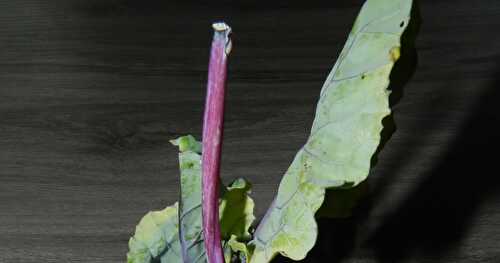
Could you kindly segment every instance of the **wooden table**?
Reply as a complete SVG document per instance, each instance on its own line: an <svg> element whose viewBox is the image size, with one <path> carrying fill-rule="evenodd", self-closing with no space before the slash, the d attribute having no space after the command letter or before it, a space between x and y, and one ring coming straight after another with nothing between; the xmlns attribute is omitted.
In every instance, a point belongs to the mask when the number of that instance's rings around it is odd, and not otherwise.
<svg viewBox="0 0 500 263"><path fill-rule="evenodd" d="M174 202L178 196L177 151L167 140L183 134L200 136L211 22L224 17L233 27L234 48L231 56L222 173L224 182L244 176L253 182L258 215L262 215L274 195L282 174L307 137L322 83L333 65L361 5L362 0L258 1L219 1L215 7L205 0L195 4L182 1L92 0L14 1L0 1L0 262L84 262L99 263L124 262L128 240L140 218L148 211L160 209ZM418 65L414 74L403 90L403 96L394 106L394 119L397 129L382 151L367 183L369 191L350 219L321 220L319 243L306 262L498 262L500 255L500 179L498 169L500 125L498 106L500 102L500 5L497 0L422 0L420 6L422 22L417 42Z"/></svg>

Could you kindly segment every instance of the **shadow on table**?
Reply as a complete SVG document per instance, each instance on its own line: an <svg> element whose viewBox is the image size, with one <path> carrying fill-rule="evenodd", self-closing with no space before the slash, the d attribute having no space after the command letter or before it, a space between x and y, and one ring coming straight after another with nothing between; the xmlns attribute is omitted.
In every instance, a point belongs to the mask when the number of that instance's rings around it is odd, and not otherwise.
<svg viewBox="0 0 500 263"><path fill-rule="evenodd" d="M389 216L375 233L367 245L375 249L377 258L382 262L399 262L414 253L432 256L438 258L457 246L466 233L474 218L479 206L500 189L500 178L496 173L498 157L494 153L494 149L500 149L500 116L498 112L498 104L500 100L500 77L497 77L487 88L472 112L464 127L452 144L442 160L438 162L436 166L423 175L424 179L398 208ZM500 76L500 70L495 76Z"/></svg>

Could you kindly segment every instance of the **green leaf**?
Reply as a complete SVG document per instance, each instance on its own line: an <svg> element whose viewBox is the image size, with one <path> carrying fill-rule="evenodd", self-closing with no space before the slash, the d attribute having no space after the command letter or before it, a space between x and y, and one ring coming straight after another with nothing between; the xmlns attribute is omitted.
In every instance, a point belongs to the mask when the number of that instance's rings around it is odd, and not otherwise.
<svg viewBox="0 0 500 263"><path fill-rule="evenodd" d="M251 228L255 217L253 213L254 207L254 202L250 197L251 184L245 180L240 178L232 182L229 187L224 189L219 205L219 212L221 228L221 237L223 241L224 255L226 262L234 262L230 259L237 260L239 257L239 262L248 262L249 254L245 242L249 241L251 237Z"/></svg>
<svg viewBox="0 0 500 263"><path fill-rule="evenodd" d="M237 237L235 235L231 235L231 237L227 243L233 253L239 255L239 261L243 263L250 262L252 252L248 246L243 242L238 241Z"/></svg>
<svg viewBox="0 0 500 263"><path fill-rule="evenodd" d="M179 151L182 153L183 152L190 151L196 153L201 154L201 147L202 147L201 143L196 140L192 135L185 135L187 136L182 136L176 139L172 140L170 140L170 143L174 145L179 147Z"/></svg>
<svg viewBox="0 0 500 263"><path fill-rule="evenodd" d="M129 251L127 254L127 263L149 263L154 259L161 257L161 262L181 262L180 249L180 243L178 237L177 202L173 205L168 207L163 210L159 211L148 212L140 221L136 228L135 234L129 241Z"/></svg>
<svg viewBox="0 0 500 263"><path fill-rule="evenodd" d="M221 230L221 238L228 241L232 235L241 240L248 240L252 237L249 231L252 224L255 219L253 212L254 208L254 201L249 197L251 186L252 185L243 179L237 179L231 184L223 194L221 200L219 207Z"/></svg>
<svg viewBox="0 0 500 263"><path fill-rule="evenodd" d="M311 132L306 144L300 149L280 183L277 195L256 231L251 243L254 247L252 263L268 262L278 253L295 260L302 260L315 243L318 231L314 216L323 201L326 188L337 187L353 187L363 181L368 175L371 159L379 144L383 118L390 114L389 103L389 76L395 62L399 57L401 36L409 21L412 4L412 0L368 0L364 5L355 23L342 52L322 88Z"/></svg>
<svg viewBox="0 0 500 263"><path fill-rule="evenodd" d="M201 161L200 157L201 149L201 144L195 140L194 136L188 135L171 141L172 144L179 146L179 159L181 190L180 189L181 196L179 206L179 233L183 262L206 262L202 231L201 192Z"/></svg>

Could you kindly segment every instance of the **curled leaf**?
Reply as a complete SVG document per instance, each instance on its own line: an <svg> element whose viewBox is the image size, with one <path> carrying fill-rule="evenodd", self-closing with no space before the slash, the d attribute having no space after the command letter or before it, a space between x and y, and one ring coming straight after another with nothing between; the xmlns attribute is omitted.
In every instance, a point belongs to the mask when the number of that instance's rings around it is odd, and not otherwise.
<svg viewBox="0 0 500 263"><path fill-rule="evenodd" d="M226 190L223 195L219 204L221 231L221 235L224 240L228 240L232 235L241 240L248 240L252 237L249 231L252 224L255 219L253 212L254 208L254 202L249 195L251 187L250 183L243 179L236 179Z"/></svg>
<svg viewBox="0 0 500 263"><path fill-rule="evenodd" d="M183 262L188 263L201 262L205 262L205 249L203 243L201 205L201 172L200 161L201 145L192 135L187 135L171 141L172 144L179 146L179 157L180 179L181 183L179 209L179 236L181 247Z"/></svg>
<svg viewBox="0 0 500 263"><path fill-rule="evenodd" d="M233 234L227 243L227 244L230 248L233 253L238 255L239 262L243 263L247 263L250 262L252 252L246 243L238 241L237 237Z"/></svg>

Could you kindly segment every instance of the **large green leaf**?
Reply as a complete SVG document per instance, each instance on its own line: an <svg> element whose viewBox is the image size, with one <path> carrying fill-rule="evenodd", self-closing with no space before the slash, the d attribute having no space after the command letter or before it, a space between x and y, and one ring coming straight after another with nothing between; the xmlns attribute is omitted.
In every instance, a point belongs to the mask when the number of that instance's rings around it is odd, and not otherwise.
<svg viewBox="0 0 500 263"><path fill-rule="evenodd" d="M390 114L388 84L391 71L395 62L399 58L401 36L409 22L412 0L368 0L364 5L357 19L341 54L322 88L311 132L306 144L300 149L281 181L277 195L256 231L252 244L255 250L250 262L257 263L268 262L278 253L295 260L303 259L315 243L318 231L314 216L323 201L326 188L337 187L352 187L363 181L368 175L371 159L379 144L383 118Z"/></svg>
<svg viewBox="0 0 500 263"><path fill-rule="evenodd" d="M153 259L160 259L162 263L178 262L193 263L206 262L202 231L201 204L201 172L200 168L201 160L201 144L188 134L170 142L179 147L179 162L181 182L181 198L180 202L161 211L150 212L143 217L138 225L134 236L130 240L129 244L128 263L151 263ZM237 179L227 187L223 187L219 206L222 238L225 246L229 252L229 257L240 252L242 243L235 247L236 240L246 241L250 238L249 230L254 219L253 211L254 207L254 202L249 196L251 185L242 179ZM228 242L232 237L234 241Z"/></svg>

